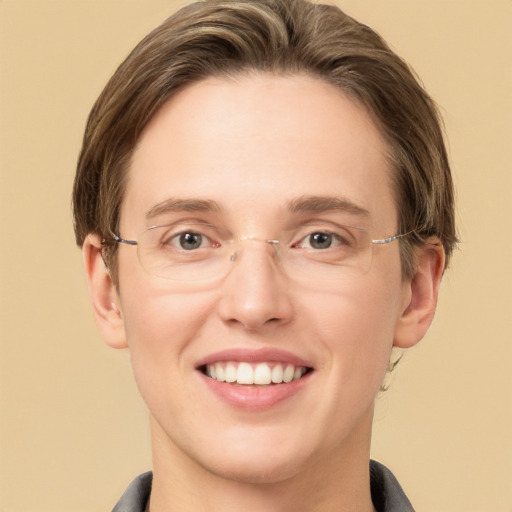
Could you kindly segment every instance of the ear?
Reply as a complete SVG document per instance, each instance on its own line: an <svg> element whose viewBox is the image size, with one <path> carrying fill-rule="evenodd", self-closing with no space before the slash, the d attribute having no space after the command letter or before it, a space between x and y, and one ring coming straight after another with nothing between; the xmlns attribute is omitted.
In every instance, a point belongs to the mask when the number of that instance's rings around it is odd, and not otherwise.
<svg viewBox="0 0 512 512"><path fill-rule="evenodd" d="M443 247L438 238L432 237L415 250L416 270L412 279L404 284L404 288L406 300L403 306L403 312L396 325L394 340L394 346L402 348L410 348L420 341L426 333L432 321L436 309L439 287L444 268L445 258Z"/></svg>
<svg viewBox="0 0 512 512"><path fill-rule="evenodd" d="M105 265L101 252L101 243L100 238L96 235L88 235L83 245L82 251L89 293L93 309L95 320L104 339L108 345L114 348L125 348L127 347L124 323L119 298L115 286L109 273Z"/></svg>

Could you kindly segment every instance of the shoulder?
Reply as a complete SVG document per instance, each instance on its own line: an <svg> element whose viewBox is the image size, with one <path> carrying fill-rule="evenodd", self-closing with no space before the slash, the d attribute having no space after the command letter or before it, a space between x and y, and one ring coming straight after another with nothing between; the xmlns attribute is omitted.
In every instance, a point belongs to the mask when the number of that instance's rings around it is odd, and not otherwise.
<svg viewBox="0 0 512 512"><path fill-rule="evenodd" d="M397 480L390 470L380 463L372 460L370 463L370 471L371 493L374 506L378 512L414 512L414 509Z"/></svg>
<svg viewBox="0 0 512 512"><path fill-rule="evenodd" d="M112 511L113 512L144 512L150 495L153 475L150 471L140 475L132 481Z"/></svg>

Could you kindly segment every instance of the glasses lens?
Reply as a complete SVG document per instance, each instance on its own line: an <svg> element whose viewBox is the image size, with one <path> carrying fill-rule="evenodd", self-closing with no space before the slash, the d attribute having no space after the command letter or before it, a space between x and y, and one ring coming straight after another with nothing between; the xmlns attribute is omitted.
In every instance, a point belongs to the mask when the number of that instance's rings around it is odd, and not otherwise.
<svg viewBox="0 0 512 512"><path fill-rule="evenodd" d="M228 249L226 243L220 243L218 234L212 225L205 224L183 223L176 223L171 225L151 227L139 237L138 252L141 264L149 274L169 279L183 281L196 281L207 280L223 274L224 268L229 266L229 261L225 256Z"/></svg>
<svg viewBox="0 0 512 512"><path fill-rule="evenodd" d="M313 279L337 280L356 277L366 273L371 266L372 254L372 247L371 238L367 231L363 229L340 225L335 225L326 230L317 230L308 232L300 241L287 247L287 253L284 261L290 275L295 275Z"/></svg>

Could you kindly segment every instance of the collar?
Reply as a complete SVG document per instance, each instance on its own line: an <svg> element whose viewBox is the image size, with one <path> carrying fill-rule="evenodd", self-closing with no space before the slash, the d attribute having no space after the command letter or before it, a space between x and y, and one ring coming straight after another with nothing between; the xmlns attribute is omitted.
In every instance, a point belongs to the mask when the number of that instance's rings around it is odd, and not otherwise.
<svg viewBox="0 0 512 512"><path fill-rule="evenodd" d="M370 462L370 473L371 497L377 512L414 512L413 508L397 480L390 470L380 463L372 460ZM134 479L114 508L112 512L145 512L151 490L152 480L152 472L146 472Z"/></svg>

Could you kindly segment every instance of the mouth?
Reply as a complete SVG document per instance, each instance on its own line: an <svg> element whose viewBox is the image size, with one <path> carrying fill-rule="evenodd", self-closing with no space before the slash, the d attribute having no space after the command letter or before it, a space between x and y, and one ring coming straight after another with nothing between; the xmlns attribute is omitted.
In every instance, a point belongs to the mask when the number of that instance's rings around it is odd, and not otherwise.
<svg viewBox="0 0 512 512"><path fill-rule="evenodd" d="M269 386L281 384L288 384L302 378L313 371L311 367L284 362L277 362L273 361L265 362L235 361L219 361L217 362L203 365L198 368L203 375L218 382L248 386Z"/></svg>
<svg viewBox="0 0 512 512"><path fill-rule="evenodd" d="M239 410L244 410L253 412L269 410L296 395L301 394L303 389L307 388L315 369L311 363L288 351L268 347L255 350L240 348L229 349L209 355L197 362L196 369L209 391L220 400Z"/></svg>

